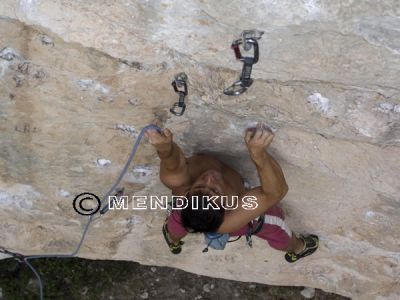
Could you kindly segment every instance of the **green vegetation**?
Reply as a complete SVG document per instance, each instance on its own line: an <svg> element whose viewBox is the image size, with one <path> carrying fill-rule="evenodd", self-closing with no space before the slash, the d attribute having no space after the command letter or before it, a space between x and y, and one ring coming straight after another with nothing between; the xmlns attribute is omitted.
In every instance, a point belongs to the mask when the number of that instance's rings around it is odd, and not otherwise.
<svg viewBox="0 0 400 300"><path fill-rule="evenodd" d="M53 258L47 259L31 260L32 264L41 275L44 288L45 299L70 300L110 300L175 299L189 300L226 299L254 300L275 299L296 299L303 300L304 298L300 295L301 287L288 287L270 286L253 283L233 281L202 276L166 267L144 266L134 262L89 260L77 258L70 258L60 259ZM4 300L39 300L39 295L38 283L33 273L25 264L19 263L13 259L0 260L0 285ZM318 290L314 299L330 299L341 300L346 298Z"/></svg>

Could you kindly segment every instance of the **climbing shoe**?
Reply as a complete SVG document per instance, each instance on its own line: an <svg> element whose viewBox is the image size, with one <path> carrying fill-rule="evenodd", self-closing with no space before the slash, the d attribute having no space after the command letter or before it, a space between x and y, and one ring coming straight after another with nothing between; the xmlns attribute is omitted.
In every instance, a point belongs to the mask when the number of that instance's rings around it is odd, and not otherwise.
<svg viewBox="0 0 400 300"><path fill-rule="evenodd" d="M180 243L176 244L170 240L167 225L167 220L169 219L166 219L163 225L162 230L164 238L166 242L169 247L170 251L174 254L178 254L181 252L182 248L182 246L184 243L183 241L179 241L179 242Z"/></svg>
<svg viewBox="0 0 400 300"><path fill-rule="evenodd" d="M310 255L316 251L319 245L319 240L318 236L310 234L310 235L306 236L302 235L301 234L299 238L303 240L305 246L303 250L300 253L288 252L285 254L285 258L287 262L292 263L297 261L302 258Z"/></svg>

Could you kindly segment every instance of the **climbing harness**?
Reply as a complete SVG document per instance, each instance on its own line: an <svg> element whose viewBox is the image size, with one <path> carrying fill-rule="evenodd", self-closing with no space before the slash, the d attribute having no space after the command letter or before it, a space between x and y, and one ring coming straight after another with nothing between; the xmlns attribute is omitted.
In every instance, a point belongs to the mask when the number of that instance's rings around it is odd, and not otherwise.
<svg viewBox="0 0 400 300"><path fill-rule="evenodd" d="M234 242L240 239L242 235L233 240L229 240L230 236L229 233L222 234L220 233L210 232L208 233L204 233L205 239L207 246L203 249L202 253L208 252L208 248L210 247L217 250L223 250L228 242ZM252 222L248 222L248 230L246 234L246 241L248 246L252 248L252 235L254 235L261 231L264 223L265 218L264 214L258 218L256 227L254 229Z"/></svg>
<svg viewBox="0 0 400 300"><path fill-rule="evenodd" d="M186 74L182 72L176 75L175 74L174 80L172 83L175 92L179 94L179 98L178 102L174 103L173 107L171 109L170 107L170 112L177 116L182 116L185 110L186 106L185 102L185 98L188 94L187 81L188 78Z"/></svg>
<svg viewBox="0 0 400 300"><path fill-rule="evenodd" d="M243 93L252 85L253 81L251 78L251 74L253 65L257 63L259 58L259 48L257 40L260 39L263 33L262 31L254 30L247 30L242 32L241 37L233 42L231 46L237 59L243 62L243 66L241 75L239 80L235 82L229 87L224 90L224 94L231 96L234 95L239 95ZM251 57L249 56L243 57L240 49L240 45L243 45L244 50L248 51L253 47L253 56Z"/></svg>
<svg viewBox="0 0 400 300"><path fill-rule="evenodd" d="M240 239L242 235L238 236L236 239L230 240L230 235L229 233L205 232L204 235L206 246L203 250L202 253L208 252L208 247L218 250L224 250L226 244L230 242L234 242ZM162 227L163 236L172 254L177 254L181 253L183 241L181 241L177 244L173 243L169 237L168 226L167 226L169 218L174 218L172 213L175 206L176 208L176 198L167 202L167 215ZM252 248L252 235L256 234L262 230L265 219L265 215L261 215L256 222L257 223L249 222L247 232L245 233L247 245ZM184 228L190 233L192 231L188 228Z"/></svg>
<svg viewBox="0 0 400 300"><path fill-rule="evenodd" d="M257 224L255 228L253 228L252 224L250 221L248 231L246 235L246 241L248 245L248 246L252 248L252 235L254 235L258 233L262 230L265 219L265 215L261 215L257 221Z"/></svg>
<svg viewBox="0 0 400 300"><path fill-rule="evenodd" d="M0 253L3 253L9 255L18 261L26 264L32 271L35 275L38 280L39 284L40 295L40 299L43 300L43 286L41 278L39 274L31 264L28 260L34 259L55 257L56 258L70 258L75 256L79 251L81 247L86 236L88 230L91 223L94 219L94 215L90 215L89 219L84 228L82 234L80 241L74 252L70 254L56 254L36 255L32 255L28 256L15 252L10 251L0 246ZM161 128L153 124L150 124L144 127L143 127L139 134L133 147L129 157L125 165L118 178L112 187L102 199L101 204L102 205L106 202L108 198L117 187L125 174L137 151L139 145L142 139L145 132L149 129L154 129L161 133L162 132ZM108 204L101 209L101 215L108 211ZM121 190L117 190L117 194L121 193Z"/></svg>

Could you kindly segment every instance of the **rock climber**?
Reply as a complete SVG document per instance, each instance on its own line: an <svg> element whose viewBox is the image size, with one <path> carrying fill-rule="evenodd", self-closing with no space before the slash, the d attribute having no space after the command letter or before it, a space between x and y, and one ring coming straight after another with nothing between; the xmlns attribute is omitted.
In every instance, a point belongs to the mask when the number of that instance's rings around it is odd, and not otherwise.
<svg viewBox="0 0 400 300"><path fill-rule="evenodd" d="M256 127L247 129L244 138L250 156L257 170L261 185L246 191L243 177L235 170L212 156L204 154L198 154L187 158L181 149L173 140L173 134L169 129L165 129L161 132L154 130L148 130L145 135L147 139L155 148L160 158L160 180L167 187L172 190L172 195L185 196L188 201L198 201L206 196L228 196L223 199L237 202L245 196L254 196L257 200L257 206L253 209L246 209L240 205L230 211L222 208L220 199L218 209L213 208L205 209L200 205L198 210L189 205L186 209L172 211L165 224L171 251L176 254L181 251L182 239L188 232L208 232L227 233L231 236L240 236L246 233L249 226L254 226L256 217L264 215L264 223L256 235L267 241L272 248L286 252L285 259L289 262L294 262L317 251L319 243L318 236L310 234L296 236L285 223L282 209L277 205L288 192L288 187L282 170L279 164L267 151L274 138L274 133L260 123Z"/></svg>

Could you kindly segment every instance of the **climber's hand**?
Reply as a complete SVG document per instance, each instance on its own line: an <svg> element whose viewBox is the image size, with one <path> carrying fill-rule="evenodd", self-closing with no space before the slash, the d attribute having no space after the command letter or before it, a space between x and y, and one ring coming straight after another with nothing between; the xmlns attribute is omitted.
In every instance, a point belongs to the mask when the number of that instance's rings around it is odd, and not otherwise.
<svg viewBox="0 0 400 300"><path fill-rule="evenodd" d="M269 146L274 138L274 134L272 132L268 127L264 126L259 122L256 127L247 129L245 135L245 141L250 155L252 159L255 163L262 162L264 159L266 154L265 151Z"/></svg>
<svg viewBox="0 0 400 300"><path fill-rule="evenodd" d="M170 151L172 144L173 136L172 132L168 129L164 129L162 133L159 133L157 130L153 129L149 129L145 132L145 136L150 143L159 151L161 152L166 151Z"/></svg>

